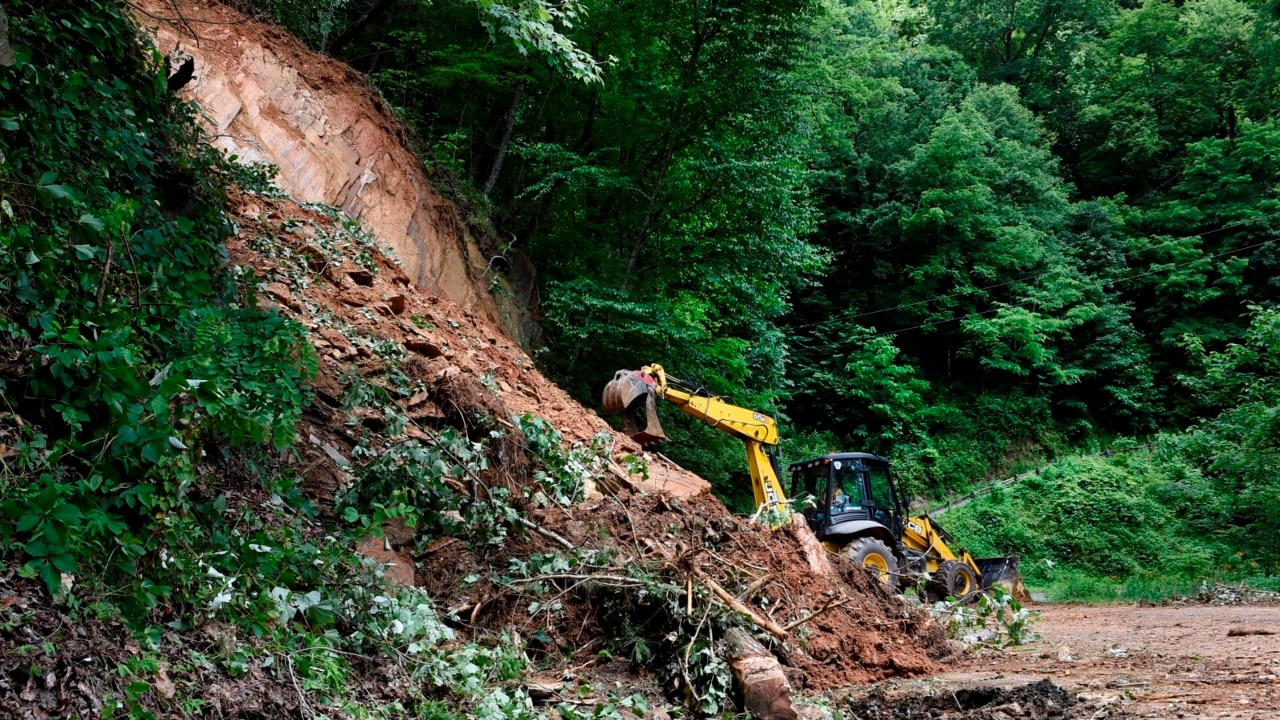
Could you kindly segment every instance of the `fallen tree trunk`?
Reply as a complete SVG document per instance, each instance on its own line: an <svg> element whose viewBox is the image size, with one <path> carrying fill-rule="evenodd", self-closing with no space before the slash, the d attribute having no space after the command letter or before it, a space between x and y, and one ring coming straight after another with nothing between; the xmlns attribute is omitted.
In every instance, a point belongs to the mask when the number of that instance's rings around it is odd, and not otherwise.
<svg viewBox="0 0 1280 720"><path fill-rule="evenodd" d="M789 531L798 544L807 563L812 571L824 577L834 577L834 571L826 552L807 523L803 515L794 512Z"/></svg>
<svg viewBox="0 0 1280 720"><path fill-rule="evenodd" d="M792 704L791 687L777 659L758 641L742 628L733 628L726 631L725 639L730 669L742 692L743 708L756 720L797 720L798 714Z"/></svg>
<svg viewBox="0 0 1280 720"><path fill-rule="evenodd" d="M785 643L790 638L789 633L770 618L755 611L737 600L715 581L699 570L694 569L690 570L694 576L729 608L745 617L758 627L768 632Z"/></svg>

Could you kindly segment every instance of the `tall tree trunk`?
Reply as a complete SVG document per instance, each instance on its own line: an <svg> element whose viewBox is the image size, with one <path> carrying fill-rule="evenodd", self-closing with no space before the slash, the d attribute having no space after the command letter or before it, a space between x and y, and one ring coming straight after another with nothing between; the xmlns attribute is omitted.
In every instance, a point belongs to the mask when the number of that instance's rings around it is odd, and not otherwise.
<svg viewBox="0 0 1280 720"><path fill-rule="evenodd" d="M522 99L525 83L523 79L516 87L507 115L505 131L502 139L490 173L482 188L482 192L486 197L490 194L497 182L513 133L518 107Z"/></svg>
<svg viewBox="0 0 1280 720"><path fill-rule="evenodd" d="M344 47L371 23L391 10L397 0L378 0L374 5L336 38L332 42L327 49L328 54L336 57Z"/></svg>

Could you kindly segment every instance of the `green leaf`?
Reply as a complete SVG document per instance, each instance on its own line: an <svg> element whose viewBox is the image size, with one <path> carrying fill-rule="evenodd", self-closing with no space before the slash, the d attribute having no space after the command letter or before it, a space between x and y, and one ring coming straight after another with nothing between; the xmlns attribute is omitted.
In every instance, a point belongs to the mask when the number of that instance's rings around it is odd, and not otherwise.
<svg viewBox="0 0 1280 720"><path fill-rule="evenodd" d="M11 131L15 131L19 129L18 121L12 117L0 117L0 129Z"/></svg>
<svg viewBox="0 0 1280 720"><path fill-rule="evenodd" d="M41 520L41 516L37 514L29 514L20 518L16 528L18 532L26 532L31 530L37 526Z"/></svg>
<svg viewBox="0 0 1280 720"><path fill-rule="evenodd" d="M53 565L60 570L67 573L74 573L77 569L77 565L73 557L66 553L61 553L57 555L51 556L50 560Z"/></svg>
<svg viewBox="0 0 1280 720"><path fill-rule="evenodd" d="M68 503L62 503L52 511L51 516L61 521L66 524L71 524L77 522L82 516L80 508L75 505Z"/></svg>
<svg viewBox="0 0 1280 720"><path fill-rule="evenodd" d="M101 233L105 231L106 226L102 219L88 213L85 213L80 216L79 221L83 224L88 225L98 232Z"/></svg>
<svg viewBox="0 0 1280 720"><path fill-rule="evenodd" d="M25 263L28 265L33 265L39 263L40 259L35 253L31 251L27 251L25 255Z"/></svg>
<svg viewBox="0 0 1280 720"><path fill-rule="evenodd" d="M62 185L41 185L40 189L59 199L75 199L72 191L68 186Z"/></svg>
<svg viewBox="0 0 1280 720"><path fill-rule="evenodd" d="M96 247L94 246L83 244L77 244L72 246L76 253L78 259L83 260L87 260L92 259L95 255Z"/></svg>

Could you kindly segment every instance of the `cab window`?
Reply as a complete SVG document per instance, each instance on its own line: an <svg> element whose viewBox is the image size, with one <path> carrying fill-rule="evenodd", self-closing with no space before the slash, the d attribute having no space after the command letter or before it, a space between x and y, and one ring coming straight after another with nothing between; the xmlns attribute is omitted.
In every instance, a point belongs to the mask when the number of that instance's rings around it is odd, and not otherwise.
<svg viewBox="0 0 1280 720"><path fill-rule="evenodd" d="M895 503L893 490L889 480L888 468L882 465L868 465L868 485L870 489L872 510L872 518L886 525L892 525L899 514Z"/></svg>
<svg viewBox="0 0 1280 720"><path fill-rule="evenodd" d="M820 503L826 488L825 483L827 472L827 466L821 463L797 469L793 472L791 496L798 497L805 493L814 496Z"/></svg>
<svg viewBox="0 0 1280 720"><path fill-rule="evenodd" d="M833 464L834 472L834 484L831 501L831 511L833 515L838 513L861 509L866 504L862 488L862 470L859 463L846 461L837 461Z"/></svg>

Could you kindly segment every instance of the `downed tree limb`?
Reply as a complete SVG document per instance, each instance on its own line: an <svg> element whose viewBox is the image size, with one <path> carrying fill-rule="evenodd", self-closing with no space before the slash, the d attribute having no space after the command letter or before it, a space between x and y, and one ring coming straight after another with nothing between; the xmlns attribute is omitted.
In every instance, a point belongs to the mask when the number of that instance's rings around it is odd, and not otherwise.
<svg viewBox="0 0 1280 720"><path fill-rule="evenodd" d="M752 582L748 587L738 594L737 599L741 602L748 602L751 597L773 581L773 574L768 574Z"/></svg>
<svg viewBox="0 0 1280 720"><path fill-rule="evenodd" d="M515 585L557 580L572 580L582 582L590 582L605 585L611 585L623 587L641 587L645 585L644 581L624 576L608 574L555 573L539 575L527 578L516 578L505 581L511 585Z"/></svg>
<svg viewBox="0 0 1280 720"><path fill-rule="evenodd" d="M834 570L824 548L808 525L803 515L794 512L788 530L796 541L806 562L813 572L824 577L834 577Z"/></svg>
<svg viewBox="0 0 1280 720"><path fill-rule="evenodd" d="M789 633L770 618L763 616L741 602L703 572L695 568L691 568L691 573L696 578L731 609L744 616L758 627L765 630L780 640L785 641L789 639Z"/></svg>
<svg viewBox="0 0 1280 720"><path fill-rule="evenodd" d="M574 547L571 542L562 536L539 525L523 517L517 517L517 521L526 528L546 537L558 543L566 549L573 551Z"/></svg>
<svg viewBox="0 0 1280 720"><path fill-rule="evenodd" d="M784 629L789 632L813 619L826 611L848 604L853 598L845 598L837 601L831 601L816 610L801 618L787 625Z"/></svg>

